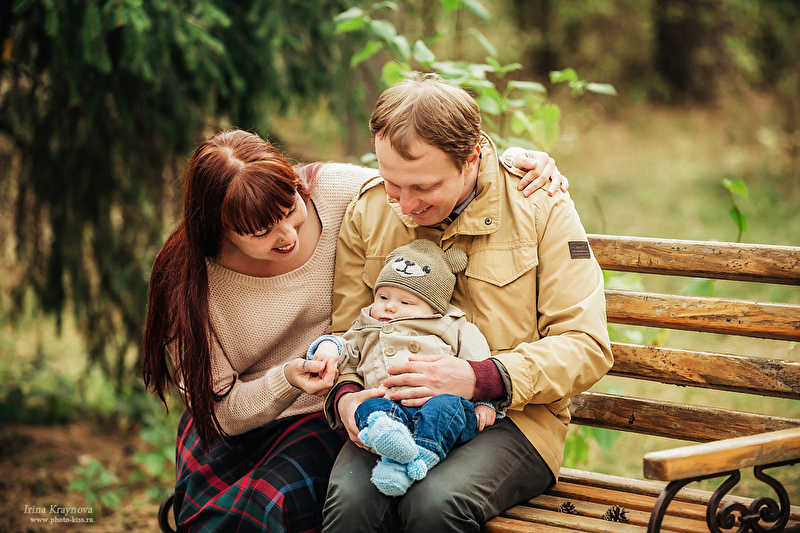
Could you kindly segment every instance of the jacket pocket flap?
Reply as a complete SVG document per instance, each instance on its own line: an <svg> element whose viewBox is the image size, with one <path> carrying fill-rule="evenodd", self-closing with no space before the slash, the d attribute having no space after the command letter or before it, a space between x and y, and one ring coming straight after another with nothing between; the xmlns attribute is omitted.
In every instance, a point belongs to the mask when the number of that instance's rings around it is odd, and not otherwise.
<svg viewBox="0 0 800 533"><path fill-rule="evenodd" d="M473 248L465 274L469 278L483 281L499 287L507 285L538 265L537 243L530 241L516 241L518 242L502 243L478 248Z"/></svg>

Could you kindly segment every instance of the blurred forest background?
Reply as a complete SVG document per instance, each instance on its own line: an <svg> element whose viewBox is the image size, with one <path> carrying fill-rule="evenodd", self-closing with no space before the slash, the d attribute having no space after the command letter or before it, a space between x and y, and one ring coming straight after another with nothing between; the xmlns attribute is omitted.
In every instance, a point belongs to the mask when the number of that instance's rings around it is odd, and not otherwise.
<svg viewBox="0 0 800 533"><path fill-rule="evenodd" d="M151 261L180 215L180 172L196 144L214 131L235 126L257 132L275 144L293 161L329 160L370 163L367 121L378 93L404 70L440 71L474 89L497 144L525 144L549 151L571 183L570 190L589 233L798 245L800 239L800 5L796 0L458 0L402 0L373 3L339 0L12 0L0 4L0 433L0 531L54 531L56 526L31 524L26 506L91 506L96 531L154 531L156 506L173 484L174 432L181 409L177 402L167 416L162 405L144 391L137 362ZM608 436L574 434L567 465L641 477L641 453L662 445L649 442L607 444ZM800 358L797 351L781 344L760 355ZM800 303L800 293L786 288L777 299ZM800 417L797 405L779 405L775 408ZM798 500L800 476L787 487ZM762 348L732 345L731 352Z"/></svg>

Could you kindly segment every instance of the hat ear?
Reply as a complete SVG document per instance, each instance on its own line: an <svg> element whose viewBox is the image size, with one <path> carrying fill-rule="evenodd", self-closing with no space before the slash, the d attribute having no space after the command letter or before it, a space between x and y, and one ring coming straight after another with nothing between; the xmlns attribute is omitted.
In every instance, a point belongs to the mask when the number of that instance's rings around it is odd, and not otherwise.
<svg viewBox="0 0 800 533"><path fill-rule="evenodd" d="M457 273L466 269L468 262L468 258L466 253L463 249L456 247L452 247L444 252L445 261L446 261L452 273Z"/></svg>
<svg viewBox="0 0 800 533"><path fill-rule="evenodd" d="M385 265L390 263L396 258L400 255L400 250L396 249L390 253L386 258L384 263Z"/></svg>

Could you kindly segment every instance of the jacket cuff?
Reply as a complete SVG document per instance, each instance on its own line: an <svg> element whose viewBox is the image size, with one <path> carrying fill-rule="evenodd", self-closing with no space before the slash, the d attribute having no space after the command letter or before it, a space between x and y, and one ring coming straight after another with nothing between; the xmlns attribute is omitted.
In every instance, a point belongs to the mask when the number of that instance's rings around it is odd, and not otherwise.
<svg viewBox="0 0 800 533"><path fill-rule="evenodd" d="M482 361L468 361L472 368L476 376L475 390L472 401L491 401L503 398L506 396L505 388L497 366L490 358Z"/></svg>

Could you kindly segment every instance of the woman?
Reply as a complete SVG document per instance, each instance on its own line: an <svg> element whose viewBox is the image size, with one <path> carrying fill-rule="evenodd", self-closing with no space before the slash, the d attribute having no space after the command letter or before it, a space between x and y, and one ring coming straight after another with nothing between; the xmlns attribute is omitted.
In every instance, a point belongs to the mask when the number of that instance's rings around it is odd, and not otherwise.
<svg viewBox="0 0 800 533"><path fill-rule="evenodd" d="M158 254L153 267L143 346L144 383L164 400L166 389L172 384L180 390L187 406L178 428L177 477L174 506L179 531L318 531L329 473L346 435L330 428L322 414L321 396L331 385L335 371L319 361L305 361L306 349L330 324L334 260L338 232L345 209L362 183L378 171L350 165L330 164L293 168L266 140L239 130L220 133L198 145L183 174L184 217ZM552 159L538 151L537 162L518 157L520 168L543 167L542 177L554 171ZM533 180L532 172L520 185L535 188L547 178Z"/></svg>

